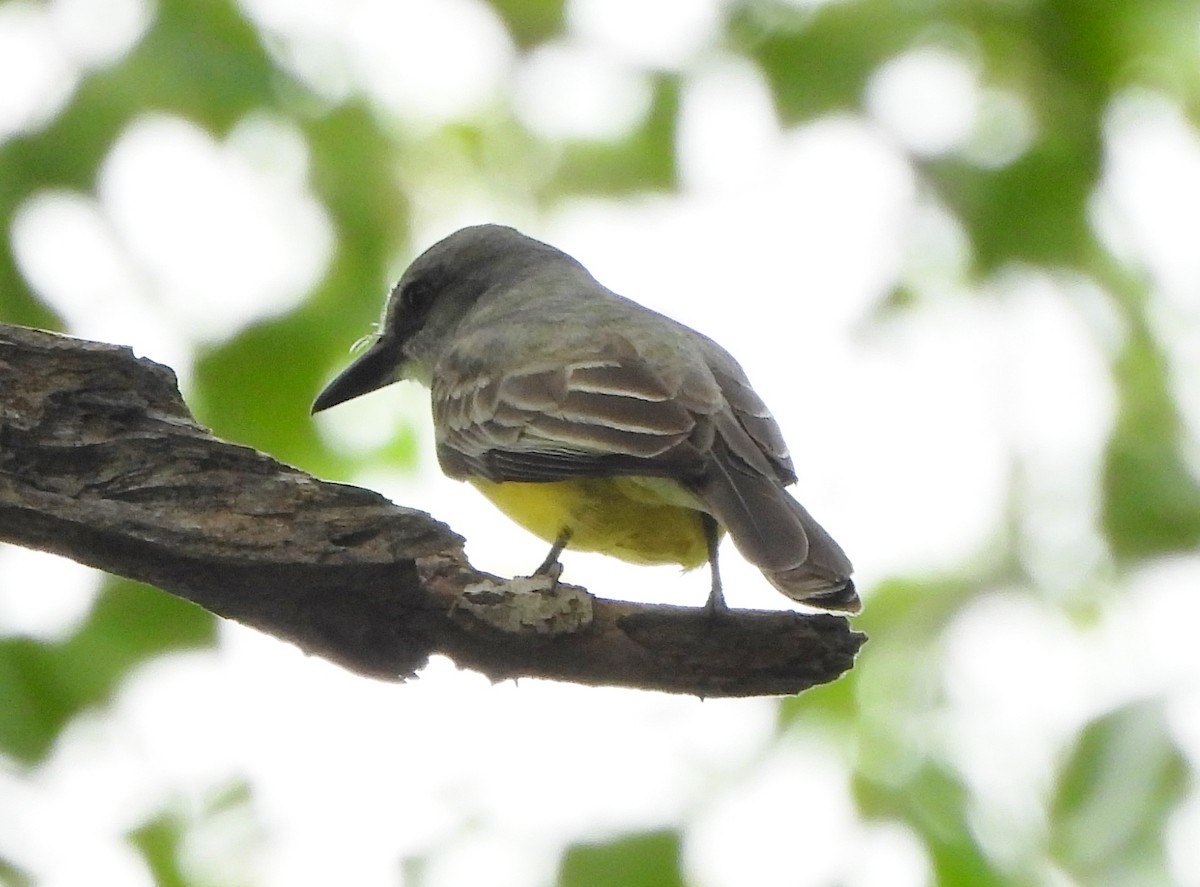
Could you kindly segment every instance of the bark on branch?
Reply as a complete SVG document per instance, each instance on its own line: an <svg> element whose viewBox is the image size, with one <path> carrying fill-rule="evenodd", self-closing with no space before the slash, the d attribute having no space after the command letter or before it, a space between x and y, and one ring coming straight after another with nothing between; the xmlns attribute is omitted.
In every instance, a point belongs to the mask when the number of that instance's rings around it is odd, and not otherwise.
<svg viewBox="0 0 1200 887"><path fill-rule="evenodd" d="M369 490L322 481L247 447L219 440L195 422L183 402L171 369L133 356L128 348L0 324L0 540L51 552L146 583L298 645L364 675L393 680L412 675L435 652L497 680L526 676L713 696L790 694L834 679L851 667L864 638L838 616L737 610L710 620L699 609L635 604L595 598L573 585L546 590L480 573L465 560L461 538L427 514L398 506Z"/></svg>

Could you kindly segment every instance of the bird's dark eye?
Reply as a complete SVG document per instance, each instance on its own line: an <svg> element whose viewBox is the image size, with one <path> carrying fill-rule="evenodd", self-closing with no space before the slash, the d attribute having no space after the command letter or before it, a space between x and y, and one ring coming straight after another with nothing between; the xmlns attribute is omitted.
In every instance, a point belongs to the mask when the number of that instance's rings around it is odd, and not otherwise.
<svg viewBox="0 0 1200 887"><path fill-rule="evenodd" d="M406 286L401 296L403 305L407 312L420 314L426 312L433 300L436 291L427 281L417 280Z"/></svg>
<svg viewBox="0 0 1200 887"><path fill-rule="evenodd" d="M404 283L400 296L400 306L405 314L411 318L416 317L423 318L427 314L438 295L445 286L446 281L441 267L425 269Z"/></svg>

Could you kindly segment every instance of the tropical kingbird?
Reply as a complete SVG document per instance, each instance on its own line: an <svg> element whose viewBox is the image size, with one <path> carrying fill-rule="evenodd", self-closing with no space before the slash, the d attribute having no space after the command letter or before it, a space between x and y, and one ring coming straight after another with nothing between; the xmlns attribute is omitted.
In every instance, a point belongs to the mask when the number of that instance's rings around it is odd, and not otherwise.
<svg viewBox="0 0 1200 887"><path fill-rule="evenodd" d="M737 362L713 340L605 288L573 257L508 227L485 225L461 229L432 246L412 263L391 292L382 324L371 346L321 392L311 408L314 413L406 378L430 387L438 460L447 476L469 481L511 518L553 545L538 573L552 572L563 547L602 552L637 564L676 563L690 569L708 561L712 572L711 611L724 606L717 564L717 543L727 530L738 550L786 596L824 609L854 612L860 607L847 556L827 533L784 488L798 479L779 428Z"/></svg>

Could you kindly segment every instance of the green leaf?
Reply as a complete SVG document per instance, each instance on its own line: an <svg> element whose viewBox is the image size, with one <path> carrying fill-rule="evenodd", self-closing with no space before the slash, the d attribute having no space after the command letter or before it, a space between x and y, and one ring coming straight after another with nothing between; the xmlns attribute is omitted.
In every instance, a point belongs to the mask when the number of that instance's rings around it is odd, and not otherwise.
<svg viewBox="0 0 1200 887"><path fill-rule="evenodd" d="M35 882L32 875L20 868L3 857L0 857L0 887L33 887Z"/></svg>
<svg viewBox="0 0 1200 887"><path fill-rule="evenodd" d="M403 148L395 134L387 132L376 114L364 102L352 101L301 123L311 151L312 187L330 213L338 236L338 251L323 300L334 300L335 308L321 304L334 321L347 292L358 293L360 298L378 300L390 259L402 250L407 240L408 199L395 174L398 150ZM368 318L378 317L377 306Z"/></svg>
<svg viewBox="0 0 1200 887"><path fill-rule="evenodd" d="M126 838L141 854L152 874L157 887L191 887L195 885L220 884L230 887L251 882L248 877L250 850L262 838L249 786L240 780L204 797L198 810L190 806L186 813L169 809L161 811L138 827L127 833ZM189 840L204 846L208 853L198 859L187 856L186 847Z"/></svg>
<svg viewBox="0 0 1200 887"><path fill-rule="evenodd" d="M39 190L57 187L90 193L100 164L120 132L141 114L173 112L204 125L213 133L224 132L248 112L275 103L282 77L270 61L255 30L230 0L161 0L149 31L125 59L84 78L68 105L43 130L0 143L0 224L7 232L17 205ZM0 255L0 316L4 321L61 330L61 320L31 296L13 261L7 237Z"/></svg>
<svg viewBox="0 0 1200 887"><path fill-rule="evenodd" d="M231 0L160 0L152 28L123 63L94 78L95 90L104 94L86 102L90 107L102 106L104 98L131 112L153 108L176 112L208 127L214 133L224 132L248 112L274 102L284 79L267 54L258 31Z"/></svg>
<svg viewBox="0 0 1200 887"><path fill-rule="evenodd" d="M1138 702L1099 718L1086 727L1062 772L1052 810L1053 833L1050 842L1053 854L1080 882L1092 885L1165 884L1170 882L1163 844L1168 819L1187 790L1188 764L1170 737L1161 704L1153 702Z"/></svg>
<svg viewBox="0 0 1200 887"><path fill-rule="evenodd" d="M20 637L0 640L0 751L29 765L43 758L67 722L83 710L106 703L129 670L141 662L170 650L208 646L214 639L214 618L199 607L147 586L122 579L110 578L86 622L74 636L60 643L48 644Z"/></svg>
<svg viewBox="0 0 1200 887"><path fill-rule="evenodd" d="M305 462L314 457L318 445L310 413L311 404L326 376L324 362L316 356L339 345L346 353L353 338L327 341L331 335L311 313L292 315L249 328L229 342L207 352L197 361L189 404L196 417L220 437L257 448L287 462Z"/></svg>
<svg viewBox="0 0 1200 887"><path fill-rule="evenodd" d="M128 839L140 853L150 870L156 887L191 887L191 883L185 875L180 864L180 849L187 832L187 824L176 817L168 814L161 814L128 834Z"/></svg>
<svg viewBox="0 0 1200 887"><path fill-rule="evenodd" d="M630 137L617 143L577 142L566 145L557 181L551 190L554 195L581 193L617 196L639 191L671 189L675 186L677 179L674 149L679 99L679 82L675 75L663 73L656 76L652 104L644 122Z"/></svg>
<svg viewBox="0 0 1200 887"><path fill-rule="evenodd" d="M1165 359L1142 324L1136 324L1114 366L1119 395L1119 413L1105 453L1103 525L1113 552L1123 558L1139 558L1172 551L1189 550L1200 544L1200 487L1181 457L1182 422L1168 386Z"/></svg>
<svg viewBox="0 0 1200 887"><path fill-rule="evenodd" d="M978 273L987 274L1012 261L1089 270L1087 263L1095 249L1088 216L1088 204L1098 176L1100 147L1097 133L1094 138L1085 141L1074 137L1063 141L1045 138L1014 162L999 169L983 169L956 159L927 164L924 168L943 198L961 220L970 234ZM1098 120L1089 120L1087 125L1098 128Z"/></svg>
<svg viewBox="0 0 1200 887"><path fill-rule="evenodd" d="M683 887L683 880L679 870L680 839L678 833L673 831L658 831L624 837L602 844L577 844L568 849L560 869L558 887Z"/></svg>
<svg viewBox="0 0 1200 887"><path fill-rule="evenodd" d="M515 43L523 49L527 49L561 34L564 28L564 13L562 0L489 0L490 4L504 21Z"/></svg>
<svg viewBox="0 0 1200 887"><path fill-rule="evenodd" d="M942 887L1013 887L1014 882L991 861L975 839L968 820L968 792L954 773L928 760L907 778L896 783L857 777L854 786L860 808L865 815L883 819L895 819L913 828L922 840L929 854L937 886Z"/></svg>
<svg viewBox="0 0 1200 887"><path fill-rule="evenodd" d="M905 4L872 0L868 2L842 2L825 4L814 10L800 10L785 4L749 2L736 7L730 19L729 32L733 45L756 61L769 82L777 111L785 125L799 123L817 116L858 107L868 79L880 64L907 47L928 21Z"/></svg>

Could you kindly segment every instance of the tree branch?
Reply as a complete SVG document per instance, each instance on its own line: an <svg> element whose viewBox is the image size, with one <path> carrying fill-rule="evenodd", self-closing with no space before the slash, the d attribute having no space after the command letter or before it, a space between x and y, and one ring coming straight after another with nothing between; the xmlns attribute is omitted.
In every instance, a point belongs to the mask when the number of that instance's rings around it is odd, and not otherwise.
<svg viewBox="0 0 1200 887"><path fill-rule="evenodd" d="M736 610L711 620L698 608L641 605L595 598L573 585L547 589L527 580L504 581L475 570L463 556L461 537L426 514L396 505L372 491L322 481L249 448L217 439L194 421L178 393L174 373L121 347L0 324L0 540L50 552L155 586L218 614L258 628L363 675L402 680L439 652L496 680L526 676L715 696L790 694L836 678L851 666L864 639L841 616Z"/></svg>

